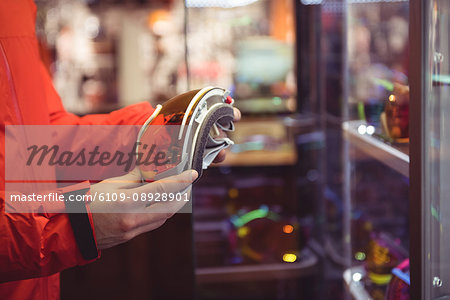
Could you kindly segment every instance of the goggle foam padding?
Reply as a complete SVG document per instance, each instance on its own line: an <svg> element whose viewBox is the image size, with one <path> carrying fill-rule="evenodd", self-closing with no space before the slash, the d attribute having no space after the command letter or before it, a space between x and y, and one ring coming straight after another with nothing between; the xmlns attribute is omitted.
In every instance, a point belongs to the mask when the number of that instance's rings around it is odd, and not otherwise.
<svg viewBox="0 0 450 300"><path fill-rule="evenodd" d="M199 179L202 174L203 170L203 160L206 146L208 142L209 136L212 126L216 123L220 124L220 127L224 127L228 124L233 121L234 117L234 111L231 105L227 104L223 104L213 108L209 111L200 127L192 159L192 169L195 169L199 175L196 181Z"/></svg>

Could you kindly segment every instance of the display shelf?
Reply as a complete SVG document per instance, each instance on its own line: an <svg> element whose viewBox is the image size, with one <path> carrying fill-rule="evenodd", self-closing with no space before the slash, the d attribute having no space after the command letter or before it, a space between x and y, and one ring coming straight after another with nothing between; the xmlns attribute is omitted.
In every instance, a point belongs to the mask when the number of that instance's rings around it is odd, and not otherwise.
<svg viewBox="0 0 450 300"><path fill-rule="evenodd" d="M228 166L241 166L245 167L264 166L280 166L295 165L297 158L293 145L286 145L288 144L281 146L279 150L273 151L258 150L239 153L234 153L230 151L227 151L225 161L219 164L214 164L213 167Z"/></svg>
<svg viewBox="0 0 450 300"><path fill-rule="evenodd" d="M361 280L365 275L365 270L363 266L355 266L344 271L343 276L344 281L348 289L354 300L372 300L372 298L366 290ZM353 274L361 274L357 276L357 281L353 279Z"/></svg>
<svg viewBox="0 0 450 300"><path fill-rule="evenodd" d="M364 121L357 120L355 121L348 121L343 123L342 127L345 139L353 145L375 159L381 162L387 166L397 171L403 175L409 177L409 144L391 144L376 136L365 133L361 134L357 129L362 125L367 125Z"/></svg>
<svg viewBox="0 0 450 300"><path fill-rule="evenodd" d="M211 166L243 166L247 167L256 166L279 166L294 165L297 161L297 155L294 142L288 141L287 130L281 118L275 117L261 118L263 117L247 117L235 124L235 131L230 134L230 138L237 144L226 150L227 154L225 160L219 164L214 164ZM244 148L238 151L234 151L238 148Z"/></svg>
<svg viewBox="0 0 450 300"><path fill-rule="evenodd" d="M225 266L217 267L200 268L196 269L196 274L197 282L202 283L231 282L263 280L272 280L301 277L314 273L318 265L318 258L310 249L306 248L301 252L300 261L293 263L278 263L270 264L248 265Z"/></svg>

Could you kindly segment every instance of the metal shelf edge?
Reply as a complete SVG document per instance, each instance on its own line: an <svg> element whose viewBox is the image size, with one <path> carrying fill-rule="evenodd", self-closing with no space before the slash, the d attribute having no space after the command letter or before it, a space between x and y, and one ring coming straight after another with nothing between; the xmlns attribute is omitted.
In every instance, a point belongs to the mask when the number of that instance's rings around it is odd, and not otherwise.
<svg viewBox="0 0 450 300"><path fill-rule="evenodd" d="M219 267L197 268L196 273L197 281L201 283L230 282L258 280L277 279L293 278L308 275L312 273L318 264L318 258L313 252L306 248L301 254L304 259L296 263L282 263L253 265L242 265Z"/></svg>
<svg viewBox="0 0 450 300"><path fill-rule="evenodd" d="M357 130L358 126L365 123L362 121L356 120L358 121L347 121L342 124L342 128L344 132L344 137L353 145L364 152L368 155L409 178L409 155L382 141L368 134L360 134Z"/></svg>

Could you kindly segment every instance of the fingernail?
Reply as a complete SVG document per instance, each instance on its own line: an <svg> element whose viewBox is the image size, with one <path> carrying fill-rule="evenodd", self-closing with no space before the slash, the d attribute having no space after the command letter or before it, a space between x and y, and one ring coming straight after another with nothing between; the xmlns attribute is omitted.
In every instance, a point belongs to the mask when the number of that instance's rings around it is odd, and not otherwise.
<svg viewBox="0 0 450 300"><path fill-rule="evenodd" d="M196 170L192 170L191 174L192 176L192 180L193 180L197 179L198 175L198 172Z"/></svg>

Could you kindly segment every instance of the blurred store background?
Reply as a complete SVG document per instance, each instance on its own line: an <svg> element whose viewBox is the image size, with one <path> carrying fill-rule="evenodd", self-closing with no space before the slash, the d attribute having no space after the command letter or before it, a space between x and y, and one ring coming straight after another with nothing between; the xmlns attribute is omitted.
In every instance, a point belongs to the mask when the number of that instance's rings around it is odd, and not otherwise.
<svg viewBox="0 0 450 300"><path fill-rule="evenodd" d="M64 272L62 278L62 299L191 299L385 299L387 286L392 279L391 270L408 257L408 176L401 158L392 163L399 167L387 168L389 154L371 146L371 138L407 154L408 141L401 115L408 87L408 2L397 1L279 0L36 0L38 6L37 29L42 57L67 110L78 114L103 113L145 100L155 105L188 90L214 85L229 88L243 116L232 136L236 143L229 151L225 162L209 168L193 189L194 211L192 215L177 215L161 228L118 247L103 251L101 261ZM367 293L358 298L353 293Z"/></svg>

